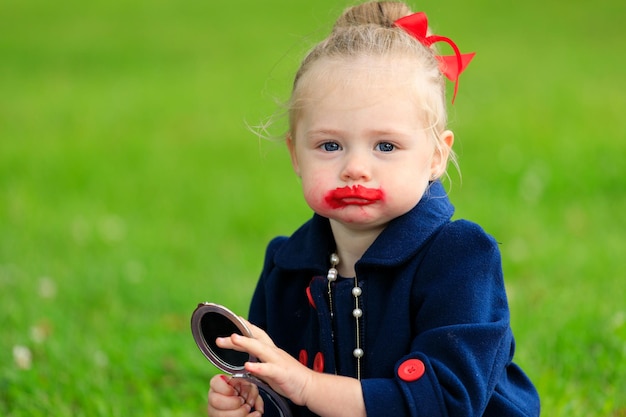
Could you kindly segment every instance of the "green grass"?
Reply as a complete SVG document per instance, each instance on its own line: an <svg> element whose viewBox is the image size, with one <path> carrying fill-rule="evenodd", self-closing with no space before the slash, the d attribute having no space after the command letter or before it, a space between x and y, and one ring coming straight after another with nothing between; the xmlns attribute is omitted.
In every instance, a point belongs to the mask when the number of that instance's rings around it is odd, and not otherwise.
<svg viewBox="0 0 626 417"><path fill-rule="evenodd" d="M296 64L311 42L321 39L344 5L330 0L309 3L182 1L7 1L0 5L0 373L0 416L204 416L206 392L214 369L195 346L189 327L190 315L198 301L219 301L244 315L261 265L265 243L276 234L289 234L310 216L282 145L258 140L246 127L276 112L274 98L285 99ZM545 416L626 416L626 319L624 257L626 250L626 138L623 43L626 37L624 2L568 2L567 8L535 0L512 3L454 1L422 3L437 31L456 40L463 50L477 50L477 57L461 80L460 94L450 113L464 178L453 173L451 195L459 216L477 221L501 242L517 345L517 359L539 387ZM26 347L32 354L32 364L24 370L14 361L14 347Z"/></svg>

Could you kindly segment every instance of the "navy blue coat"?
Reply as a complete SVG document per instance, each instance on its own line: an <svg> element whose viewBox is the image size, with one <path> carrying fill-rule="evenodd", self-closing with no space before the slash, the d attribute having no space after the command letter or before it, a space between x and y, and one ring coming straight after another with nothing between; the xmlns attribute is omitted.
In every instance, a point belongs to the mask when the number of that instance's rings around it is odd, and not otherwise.
<svg viewBox="0 0 626 417"><path fill-rule="evenodd" d="M476 224L464 220L450 221L454 210L439 182L432 184L416 207L390 223L357 263L355 269L362 292L360 299L363 315L360 321L361 346L363 350L361 386L368 416L464 416L539 416L539 397L533 385L519 367L512 362L515 347L497 243ZM352 354L355 344L354 297L350 294L355 282L351 279L337 279L333 292L334 318L330 319L326 275L329 268L329 257L336 249L328 219L315 215L290 237L276 237L268 246L263 270L251 303L249 320L267 331L277 345L311 368L329 373L356 377L356 360ZM314 415L304 408L293 406L294 416ZM333 325L335 342L330 338Z"/></svg>

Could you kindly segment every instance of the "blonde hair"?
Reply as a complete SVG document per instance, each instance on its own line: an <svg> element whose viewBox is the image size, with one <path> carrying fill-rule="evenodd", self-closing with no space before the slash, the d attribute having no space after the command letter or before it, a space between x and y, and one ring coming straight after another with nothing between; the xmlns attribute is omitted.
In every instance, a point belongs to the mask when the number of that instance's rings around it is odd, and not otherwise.
<svg viewBox="0 0 626 417"><path fill-rule="evenodd" d="M409 6L402 2L371 1L346 9L336 22L329 36L311 49L302 62L295 76L291 96L287 104L287 110L289 118L289 133L292 138L295 131L295 125L304 102L308 84L306 75L315 63L327 59L337 61L367 56L388 58L393 57L410 57L416 75L423 79L426 88L420 92L420 101L424 111L424 122L431 133L436 149L441 152L447 146L440 138L440 133L444 131L447 125L447 117L445 91L445 80L439 69L439 61L435 58L436 50L432 47L425 46L403 29L393 24L396 20L413 13ZM449 159L458 167L454 153L451 149L446 149Z"/></svg>

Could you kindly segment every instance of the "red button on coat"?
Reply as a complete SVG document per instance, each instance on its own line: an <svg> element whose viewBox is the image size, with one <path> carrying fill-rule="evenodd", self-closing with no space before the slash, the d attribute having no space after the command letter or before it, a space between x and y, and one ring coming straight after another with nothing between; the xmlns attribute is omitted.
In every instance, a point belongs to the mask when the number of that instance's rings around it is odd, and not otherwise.
<svg viewBox="0 0 626 417"><path fill-rule="evenodd" d="M401 380L408 382L412 382L417 380L422 377L425 372L425 365L421 360L417 359L409 359L404 362L399 366L398 371L398 375Z"/></svg>
<svg viewBox="0 0 626 417"><path fill-rule="evenodd" d="M318 352L315 356L314 361L313 370L320 373L324 372L324 357L322 353Z"/></svg>
<svg viewBox="0 0 626 417"><path fill-rule="evenodd" d="M299 362L305 366L308 366L308 354L306 350L304 349L302 349L299 353Z"/></svg>

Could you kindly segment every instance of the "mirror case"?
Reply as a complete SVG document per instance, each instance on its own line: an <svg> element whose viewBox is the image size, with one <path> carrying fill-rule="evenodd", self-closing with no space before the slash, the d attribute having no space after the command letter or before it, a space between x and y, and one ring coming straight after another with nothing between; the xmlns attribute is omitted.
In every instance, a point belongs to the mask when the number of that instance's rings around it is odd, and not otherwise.
<svg viewBox="0 0 626 417"><path fill-rule="evenodd" d="M258 362L257 358L245 352L241 352L230 349L219 348L216 344L216 338L229 336L236 333L249 337L253 337L251 332L242 319L223 305L205 302L198 305L192 315L191 322L191 328L193 336L199 348L208 360L219 369L235 378L239 378L256 385L264 401L265 409L264 416L292 417L287 401L272 389L262 380L246 372L244 366L245 362Z"/></svg>

